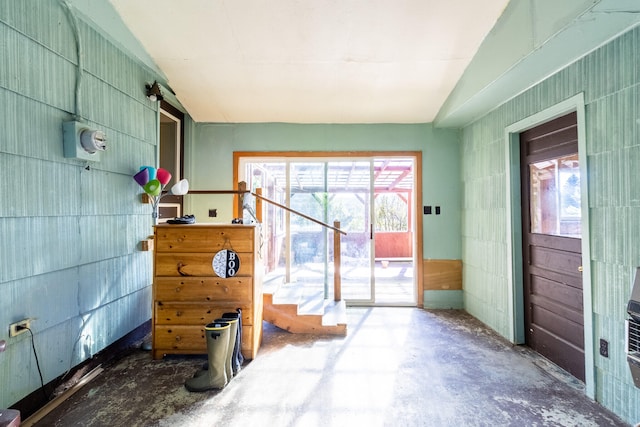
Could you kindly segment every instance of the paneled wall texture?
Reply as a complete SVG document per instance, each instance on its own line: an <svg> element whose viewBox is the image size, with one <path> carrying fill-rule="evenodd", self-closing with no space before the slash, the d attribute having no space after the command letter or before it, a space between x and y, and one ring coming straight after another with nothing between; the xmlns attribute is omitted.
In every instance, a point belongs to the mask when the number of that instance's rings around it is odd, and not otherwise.
<svg viewBox="0 0 640 427"><path fill-rule="evenodd" d="M630 422L637 422L640 418L640 390L633 386L624 354L626 308L636 267L640 264L640 106L640 28L635 28L535 86L463 129L462 157L463 203L462 221L465 305L469 312L505 336L509 329L507 266L507 208L505 152L505 128L583 91L585 100L591 254L594 339L605 338L610 342L609 359L594 354L596 369L596 396L598 401Z"/></svg>
<svg viewBox="0 0 640 427"><path fill-rule="evenodd" d="M9 323L32 317L32 329L45 384L150 319L152 262L150 253L137 251L137 243L152 233L151 208L139 202L139 188L131 176L139 166L154 163L157 137L157 105L147 100L144 93L144 83L155 79L151 72L123 52L81 20L77 22L82 68L78 68L78 47L73 16L57 0L0 0L0 340L7 340L7 350L0 354L0 408L10 406L41 386L29 333L9 338ZM70 120L78 113L89 126L106 132L109 147L100 162L90 163L63 157L62 123ZM76 82L79 77L81 81L76 106Z"/></svg>

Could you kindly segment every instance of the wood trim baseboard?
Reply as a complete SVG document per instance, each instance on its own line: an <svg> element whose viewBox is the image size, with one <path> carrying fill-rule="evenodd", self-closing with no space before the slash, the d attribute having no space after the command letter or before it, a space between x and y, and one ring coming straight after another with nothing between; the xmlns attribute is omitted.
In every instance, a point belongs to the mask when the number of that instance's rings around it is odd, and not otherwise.
<svg viewBox="0 0 640 427"><path fill-rule="evenodd" d="M462 260L441 260L427 259L423 261L423 282L424 290L462 290Z"/></svg>

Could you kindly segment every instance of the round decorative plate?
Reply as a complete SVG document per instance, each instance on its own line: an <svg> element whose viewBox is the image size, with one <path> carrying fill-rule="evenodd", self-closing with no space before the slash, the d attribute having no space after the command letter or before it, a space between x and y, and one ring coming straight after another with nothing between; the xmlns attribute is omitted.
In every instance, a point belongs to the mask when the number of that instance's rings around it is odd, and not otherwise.
<svg viewBox="0 0 640 427"><path fill-rule="evenodd" d="M223 249L218 252L215 255L212 262L212 266L214 271L218 276L223 278L232 277L236 275L240 267L240 261L238 255L234 250Z"/></svg>

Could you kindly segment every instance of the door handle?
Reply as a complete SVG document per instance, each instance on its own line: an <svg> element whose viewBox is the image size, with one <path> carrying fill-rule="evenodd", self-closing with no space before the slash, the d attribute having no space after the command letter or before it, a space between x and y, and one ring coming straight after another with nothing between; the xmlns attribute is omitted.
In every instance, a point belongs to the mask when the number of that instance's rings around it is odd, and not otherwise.
<svg viewBox="0 0 640 427"><path fill-rule="evenodd" d="M583 272L583 266L579 266L578 269L579 272Z"/></svg>

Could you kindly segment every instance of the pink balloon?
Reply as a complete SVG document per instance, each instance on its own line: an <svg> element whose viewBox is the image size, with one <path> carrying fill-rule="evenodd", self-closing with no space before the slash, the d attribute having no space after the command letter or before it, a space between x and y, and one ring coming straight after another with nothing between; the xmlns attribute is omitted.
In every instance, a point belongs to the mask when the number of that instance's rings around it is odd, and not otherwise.
<svg viewBox="0 0 640 427"><path fill-rule="evenodd" d="M165 185L171 180L172 176L170 172L162 168L158 168L157 171L156 175L156 179L158 179L162 185Z"/></svg>

